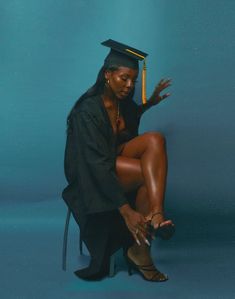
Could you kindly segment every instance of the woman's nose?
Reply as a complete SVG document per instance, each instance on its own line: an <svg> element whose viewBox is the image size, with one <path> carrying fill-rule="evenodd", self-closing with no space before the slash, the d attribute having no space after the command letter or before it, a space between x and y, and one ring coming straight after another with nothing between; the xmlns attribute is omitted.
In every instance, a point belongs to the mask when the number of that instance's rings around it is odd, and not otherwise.
<svg viewBox="0 0 235 299"><path fill-rule="evenodd" d="M132 89L134 86L134 82L130 79L129 78L126 82L126 87L130 89Z"/></svg>

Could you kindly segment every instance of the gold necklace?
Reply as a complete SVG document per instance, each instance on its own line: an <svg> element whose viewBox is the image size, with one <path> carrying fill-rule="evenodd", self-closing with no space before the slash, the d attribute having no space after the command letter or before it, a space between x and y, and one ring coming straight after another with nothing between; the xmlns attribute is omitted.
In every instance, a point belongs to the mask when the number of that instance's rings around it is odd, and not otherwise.
<svg viewBox="0 0 235 299"><path fill-rule="evenodd" d="M120 114L119 101L117 103L117 109L118 107L117 111L116 124L118 126L120 122Z"/></svg>

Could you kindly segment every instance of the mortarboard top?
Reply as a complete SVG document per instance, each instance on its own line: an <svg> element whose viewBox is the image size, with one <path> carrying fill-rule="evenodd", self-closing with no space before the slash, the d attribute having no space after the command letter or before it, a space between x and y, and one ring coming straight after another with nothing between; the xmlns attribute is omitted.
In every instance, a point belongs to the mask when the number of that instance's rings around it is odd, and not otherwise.
<svg viewBox="0 0 235 299"><path fill-rule="evenodd" d="M148 54L129 46L118 42L111 39L110 39L101 43L101 44L110 48L112 48L111 49L104 61L104 67L110 67L114 66L118 67L121 66L136 69L140 68L139 67L138 61L140 60L144 60L144 63L142 71L142 100L143 104L147 102L146 93L146 70L145 59Z"/></svg>
<svg viewBox="0 0 235 299"><path fill-rule="evenodd" d="M113 65L118 66L124 66L136 69L138 69L138 61L141 60L145 59L145 58L148 54L145 53L127 45L118 42L111 39L110 39L101 43L101 44L110 48L111 48L110 52L106 58L105 61L105 67L109 67Z"/></svg>

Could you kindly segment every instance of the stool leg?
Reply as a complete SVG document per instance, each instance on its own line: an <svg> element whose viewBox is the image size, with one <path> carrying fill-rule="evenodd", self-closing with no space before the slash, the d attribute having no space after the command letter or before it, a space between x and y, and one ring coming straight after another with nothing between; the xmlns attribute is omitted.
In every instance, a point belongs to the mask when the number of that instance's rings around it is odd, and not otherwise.
<svg viewBox="0 0 235 299"><path fill-rule="evenodd" d="M80 255L83 255L83 241L82 240L81 235L80 233L79 240L79 245Z"/></svg>
<svg viewBox="0 0 235 299"><path fill-rule="evenodd" d="M115 265L116 267L115 260L115 252L110 258L109 274L109 277L111 277L115 276Z"/></svg>
<svg viewBox="0 0 235 299"><path fill-rule="evenodd" d="M66 264L67 250L67 246L68 232L69 224L71 213L70 209L68 209L66 220L64 232L63 243L62 261L62 268L65 272L66 270Z"/></svg>

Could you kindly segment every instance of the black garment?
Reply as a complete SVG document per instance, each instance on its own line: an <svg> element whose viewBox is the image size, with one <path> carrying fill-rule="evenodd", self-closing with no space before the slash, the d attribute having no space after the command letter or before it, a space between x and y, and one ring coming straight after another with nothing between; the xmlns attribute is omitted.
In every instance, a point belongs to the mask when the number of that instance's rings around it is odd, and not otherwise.
<svg viewBox="0 0 235 299"><path fill-rule="evenodd" d="M87 247L91 256L91 262L89 267L75 272L81 278L91 279L100 275L106 273L110 255L122 246L130 245L133 240L118 210L119 207L128 202L130 198L134 199L136 191L129 194L125 194L117 178L115 166L116 162L117 139L113 132L109 117L103 102L101 96L95 96L80 100L73 110L69 123L65 152L65 158L64 165L66 178L68 182L68 186L63 190L62 197L71 210L75 219L79 225L81 236ZM129 100L121 103L121 112L124 118L126 126L126 133L122 137L122 142L129 140L138 135L138 129L140 118L140 113L139 106L133 101Z"/></svg>

